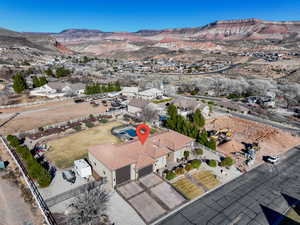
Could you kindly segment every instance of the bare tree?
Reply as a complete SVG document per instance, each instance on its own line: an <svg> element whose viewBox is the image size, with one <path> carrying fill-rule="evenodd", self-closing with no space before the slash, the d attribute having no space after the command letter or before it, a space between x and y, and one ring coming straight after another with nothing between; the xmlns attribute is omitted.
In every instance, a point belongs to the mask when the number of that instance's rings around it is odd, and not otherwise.
<svg viewBox="0 0 300 225"><path fill-rule="evenodd" d="M87 188L84 193L76 197L75 201L70 206L70 211L68 214L68 224L77 225L103 225L108 224L108 218L106 214L107 206L109 199L109 195L101 186L97 186L94 188Z"/></svg>
<svg viewBox="0 0 300 225"><path fill-rule="evenodd" d="M158 111L155 107L155 104L153 103L148 104L146 107L145 106L142 112L141 113L141 120L146 121L144 122L148 121L151 122L156 119L157 119L158 115Z"/></svg>

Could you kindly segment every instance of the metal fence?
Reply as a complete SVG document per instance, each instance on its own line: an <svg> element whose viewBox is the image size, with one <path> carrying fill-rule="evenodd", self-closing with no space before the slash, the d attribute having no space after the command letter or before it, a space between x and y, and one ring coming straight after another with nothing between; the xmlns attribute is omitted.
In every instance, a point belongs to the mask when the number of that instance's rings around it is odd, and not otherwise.
<svg viewBox="0 0 300 225"><path fill-rule="evenodd" d="M50 198L45 200L49 208L55 205L68 199L70 199L79 195L88 189L92 189L103 184L104 184L104 179L99 180L101 181L95 181L84 184L78 187L62 193Z"/></svg>
<svg viewBox="0 0 300 225"><path fill-rule="evenodd" d="M25 106L29 106L42 104L54 102L65 101L63 100L71 99L71 97L66 97L62 98L59 98L51 100L40 101L28 103L17 104L7 105L0 106L0 109L12 108Z"/></svg>
<svg viewBox="0 0 300 225"><path fill-rule="evenodd" d="M114 116L118 114L122 113L126 110L121 109L120 110L116 110L114 111L101 113L93 114L75 119L70 120L54 124L49 125L42 127L45 131L46 130L50 128L59 128L68 124L68 123L72 123L81 122L86 120L90 118L90 115L94 116L92 117L105 116ZM13 134L17 136L21 135L22 136L31 134L31 135L39 132L39 129L31 129L33 130L28 130L24 132L20 133L15 133Z"/></svg>
<svg viewBox="0 0 300 225"><path fill-rule="evenodd" d="M1 134L0 136L1 140L6 149L9 153L16 163L20 171L23 176L25 181L28 186L38 205L48 225L57 225L57 223L54 218L47 205L37 188L35 184L29 176L27 171L22 162L17 154L14 149L10 148L8 144Z"/></svg>

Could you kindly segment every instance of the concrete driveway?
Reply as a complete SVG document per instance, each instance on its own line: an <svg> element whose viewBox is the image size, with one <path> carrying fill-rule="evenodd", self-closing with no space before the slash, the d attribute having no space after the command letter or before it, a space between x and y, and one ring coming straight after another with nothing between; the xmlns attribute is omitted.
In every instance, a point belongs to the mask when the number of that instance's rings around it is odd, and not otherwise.
<svg viewBox="0 0 300 225"><path fill-rule="evenodd" d="M129 183L125 184L117 189L121 195L127 202L143 219L145 223L149 223L153 221L173 209L185 202L184 197L179 194L173 187L154 174L150 174L141 178L137 181L133 181Z"/></svg>

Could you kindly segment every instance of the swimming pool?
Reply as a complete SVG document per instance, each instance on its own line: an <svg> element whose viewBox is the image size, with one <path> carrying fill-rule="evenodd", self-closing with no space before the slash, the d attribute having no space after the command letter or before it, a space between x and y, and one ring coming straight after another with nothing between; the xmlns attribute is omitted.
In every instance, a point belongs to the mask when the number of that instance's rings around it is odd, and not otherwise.
<svg viewBox="0 0 300 225"><path fill-rule="evenodd" d="M123 132L125 132L132 137L136 137L137 136L136 131L135 129L129 129L125 131Z"/></svg>

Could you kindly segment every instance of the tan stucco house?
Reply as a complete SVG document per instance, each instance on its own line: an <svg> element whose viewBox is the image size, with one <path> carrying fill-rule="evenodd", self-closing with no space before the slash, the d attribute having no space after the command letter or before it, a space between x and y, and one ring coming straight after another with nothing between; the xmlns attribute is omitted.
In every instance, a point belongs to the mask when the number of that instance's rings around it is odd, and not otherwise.
<svg viewBox="0 0 300 225"><path fill-rule="evenodd" d="M191 151L193 146L194 140L191 138L171 130L150 136L143 146L137 139L123 144L105 144L93 146L88 149L88 158L95 172L101 176L106 178L111 187L114 187L118 185L131 180L135 180L141 177L166 167L167 163L174 162L184 157L184 151Z"/></svg>

